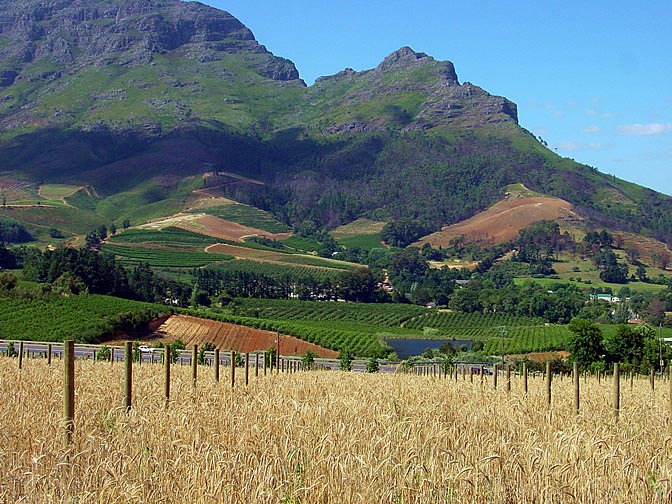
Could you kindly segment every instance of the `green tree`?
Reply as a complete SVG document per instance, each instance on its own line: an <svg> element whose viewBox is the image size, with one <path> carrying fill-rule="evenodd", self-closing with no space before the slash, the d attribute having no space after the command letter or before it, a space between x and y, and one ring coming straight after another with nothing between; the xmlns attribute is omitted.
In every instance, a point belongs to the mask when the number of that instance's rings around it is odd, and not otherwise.
<svg viewBox="0 0 672 504"><path fill-rule="evenodd" d="M16 288L18 282L18 278L12 273L5 272L0 274L0 293L7 293L11 291Z"/></svg>
<svg viewBox="0 0 672 504"><path fill-rule="evenodd" d="M662 352L662 348L657 338L655 329L648 324L633 326L622 324L617 329L615 333L605 338L605 346L611 361L630 364L636 370L643 372L647 372L651 369L659 368L659 360Z"/></svg>
<svg viewBox="0 0 672 504"><path fill-rule="evenodd" d="M628 282L628 276L629 270L627 265L623 264L606 265L599 275L599 278L605 282L614 283L624 284Z"/></svg>
<svg viewBox="0 0 672 504"><path fill-rule="evenodd" d="M303 354L301 361L304 370L312 370L314 367L316 354L313 352L309 350Z"/></svg>
<svg viewBox="0 0 672 504"><path fill-rule="evenodd" d="M172 363L176 363L179 359L180 351L186 349L185 343L179 338L170 344L170 354Z"/></svg>
<svg viewBox="0 0 672 504"><path fill-rule="evenodd" d="M194 289L192 293L191 305L195 308L202 306L208 307L211 305L211 301L206 291L198 289Z"/></svg>
<svg viewBox="0 0 672 504"><path fill-rule="evenodd" d="M339 354L339 369L343 371L352 371L352 356L349 350L345 350L341 350Z"/></svg>
<svg viewBox="0 0 672 504"><path fill-rule="evenodd" d="M106 346L102 346L98 351L96 355L96 360L101 361L109 361L111 357L111 350L110 348Z"/></svg>
<svg viewBox="0 0 672 504"><path fill-rule="evenodd" d="M366 365L366 372L369 373L377 373L379 370L379 366L378 359L375 357L370 357L367 362Z"/></svg>
<svg viewBox="0 0 672 504"><path fill-rule="evenodd" d="M198 351L197 360L198 364L202 365L205 364L205 360L206 352L211 352L215 350L215 346L212 342L207 342L201 346Z"/></svg>
<svg viewBox="0 0 672 504"><path fill-rule="evenodd" d="M272 367L276 366L277 362L277 351L275 347L276 346L271 346L265 351L264 355L265 363L267 367Z"/></svg>
<svg viewBox="0 0 672 504"><path fill-rule="evenodd" d="M637 278L642 282L648 282L649 280L646 269L642 264L639 264L636 271Z"/></svg>
<svg viewBox="0 0 672 504"><path fill-rule="evenodd" d="M139 362L141 358L140 345L139 341L134 341L132 345L132 361L135 362Z"/></svg>
<svg viewBox="0 0 672 504"><path fill-rule="evenodd" d="M578 318L574 318L570 323L568 327L571 332L568 342L568 348L571 353L571 358L573 362L577 362L582 369L586 369L590 364L601 360L605 354L602 332L598 325L588 320Z"/></svg>
<svg viewBox="0 0 672 504"><path fill-rule="evenodd" d="M14 342L11 341L7 343L5 354L8 357L15 357L19 354L15 348Z"/></svg>
<svg viewBox="0 0 672 504"><path fill-rule="evenodd" d="M350 271L346 271L340 274L338 280L338 295L343 299L347 301L362 302L371 302L375 301L378 288L377 280L369 269L358 269Z"/></svg>

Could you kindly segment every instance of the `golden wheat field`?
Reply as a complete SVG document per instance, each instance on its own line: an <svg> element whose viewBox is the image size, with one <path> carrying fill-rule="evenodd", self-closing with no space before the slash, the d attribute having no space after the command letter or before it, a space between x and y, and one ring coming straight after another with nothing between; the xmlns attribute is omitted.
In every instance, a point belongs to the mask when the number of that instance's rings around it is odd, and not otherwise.
<svg viewBox="0 0 672 504"><path fill-rule="evenodd" d="M623 381L619 422L613 420L611 380L581 379L581 413L574 414L572 382L568 379L553 381L553 405L548 407L543 379L530 379L528 396L523 394L521 381L514 377L510 394L502 387L494 391L491 381L459 380L410 375L385 375L316 371L254 377L232 390L227 369L222 369L220 383L214 383L211 368L201 368L194 388L189 367L172 367L171 403L166 409L163 397L163 367L146 364L134 367L133 408L128 415L123 408L123 364L76 362L76 411L73 447L66 448L63 431L62 362L56 361L49 368L44 360L27 360L19 371L16 359L1 358L0 363L0 503L418 503L672 503L672 440L668 434L669 383L660 381L652 392L648 380Z"/></svg>

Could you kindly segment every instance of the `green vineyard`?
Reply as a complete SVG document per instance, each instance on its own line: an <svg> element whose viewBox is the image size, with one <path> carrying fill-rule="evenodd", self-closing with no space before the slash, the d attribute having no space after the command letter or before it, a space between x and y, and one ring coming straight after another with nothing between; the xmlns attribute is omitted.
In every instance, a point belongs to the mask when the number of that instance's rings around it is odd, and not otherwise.
<svg viewBox="0 0 672 504"><path fill-rule="evenodd" d="M301 278L312 278L322 281L336 279L343 270L323 267L316 267L296 265L297 266L266 262L262 262L240 259L217 264L207 268L218 271L235 272L249 272L268 276L275 279L280 279L287 277L294 279Z"/></svg>
<svg viewBox="0 0 672 504"><path fill-rule="evenodd" d="M188 268L201 267L210 264L219 262L232 260L233 256L222 254L213 254L205 252L197 252L177 250L169 250L154 248L147 248L110 244L104 244L101 248L103 252L111 254L119 258L120 262L127 264L135 264L144 263L158 267Z"/></svg>
<svg viewBox="0 0 672 504"><path fill-rule="evenodd" d="M292 300L277 300L245 299L239 300L238 313L251 316L281 320L298 320L320 322L334 321L340 323L356 323L381 328L388 328L401 327L403 323L427 312L426 308L413 305L345 303L327 302L316 302Z"/></svg>
<svg viewBox="0 0 672 504"><path fill-rule="evenodd" d="M238 223L242 225L258 229L272 233L283 233L291 230L288 226L278 221L267 212L247 205L236 203L232 204L196 210L201 212Z"/></svg>
<svg viewBox="0 0 672 504"><path fill-rule="evenodd" d="M485 353L492 355L553 351L565 349L569 332L565 325L545 325L541 320L494 313L490 314L444 312L411 305L338 303L332 302L305 302L301 301L245 299L238 300L234 310L235 314L253 320L269 322L293 331L288 333L329 348L341 350L343 342L343 333L348 333L350 348L374 348L387 337L482 341ZM378 351L384 351L385 345Z"/></svg>
<svg viewBox="0 0 672 504"><path fill-rule="evenodd" d="M423 329L427 327L437 329L439 334L455 335L455 333L468 328L478 331L483 330L487 331L493 329L498 332L503 328L543 324L543 320L520 317L516 317L508 314L498 313L464 313L437 311L425 312L423 315L406 322L405 327L416 329ZM483 335L492 335L492 333Z"/></svg>
<svg viewBox="0 0 672 504"><path fill-rule="evenodd" d="M84 343L95 343L121 330L131 334L162 314L170 310L166 307L100 295L83 295L68 297L57 297L34 300L30 299L4 298L0 299L0 339L43 341L62 341L69 339Z"/></svg>
<svg viewBox="0 0 672 504"><path fill-rule="evenodd" d="M164 247L176 247L180 248L191 247L201 250L210 245L217 243L217 239L210 236L174 227L167 227L161 230L153 229L143 229L139 228L131 229L125 231L114 235L108 238L109 243L137 244L160 245Z"/></svg>

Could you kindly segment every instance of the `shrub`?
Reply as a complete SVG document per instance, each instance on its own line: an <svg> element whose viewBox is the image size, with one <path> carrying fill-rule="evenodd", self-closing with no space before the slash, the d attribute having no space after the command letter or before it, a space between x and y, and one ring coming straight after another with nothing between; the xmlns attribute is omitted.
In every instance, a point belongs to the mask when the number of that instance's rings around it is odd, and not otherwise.
<svg viewBox="0 0 672 504"><path fill-rule="evenodd" d="M368 359L366 366L366 372L369 373L377 373L379 370L379 364L377 358L373 357L372 357Z"/></svg>
<svg viewBox="0 0 672 504"><path fill-rule="evenodd" d="M352 371L352 356L348 350L342 350L339 354L339 369L343 371Z"/></svg>
<svg viewBox="0 0 672 504"><path fill-rule="evenodd" d="M111 350L110 348L106 346L102 346L99 350L96 355L96 360L101 361L109 361L111 357Z"/></svg>
<svg viewBox="0 0 672 504"><path fill-rule="evenodd" d="M201 365L205 363L205 356L206 352L210 352L215 350L215 346L212 342L207 342L203 345L202 345L198 352L197 360L198 364L200 364Z"/></svg>
<svg viewBox="0 0 672 504"><path fill-rule="evenodd" d="M7 345L6 348L5 355L8 357L15 357L19 354L15 348L14 343L10 341Z"/></svg>
<svg viewBox="0 0 672 504"><path fill-rule="evenodd" d="M302 357L301 361L302 365L305 370L312 370L314 367L314 363L316 354L315 353L311 351L307 351Z"/></svg>

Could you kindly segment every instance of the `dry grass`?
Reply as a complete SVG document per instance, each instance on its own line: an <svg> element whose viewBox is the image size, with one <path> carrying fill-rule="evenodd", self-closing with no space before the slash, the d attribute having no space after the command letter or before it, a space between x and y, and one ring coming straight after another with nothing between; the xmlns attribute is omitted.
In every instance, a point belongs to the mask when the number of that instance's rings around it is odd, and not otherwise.
<svg viewBox="0 0 672 504"><path fill-rule="evenodd" d="M238 503L514 503L671 502L672 442L667 433L668 384L661 381L652 393L646 380L623 383L621 420L615 424L610 407L611 382L582 381L582 413L577 416L572 412L572 386L569 379L554 381L554 407L546 406L543 380L531 379L529 396L524 396L517 380L509 395L486 384L404 375L370 375L334 372L297 373L261 377L232 391L224 368L220 384L213 383L210 369L203 367L196 390L192 387L190 367L174 367L170 408L164 409L161 365L134 367L134 408L128 416L121 410L123 365L78 361L76 429L72 453L64 448L61 424L62 398L60 361L50 368L41 360L28 360L20 373L14 360L0 359L0 502L137 503L231 502Z"/></svg>
<svg viewBox="0 0 672 504"><path fill-rule="evenodd" d="M444 247L449 247L452 240L459 237L464 236L471 241L479 241L497 244L517 238L520 230L528 227L533 223L545 220L563 220L568 218L575 219L575 214L570 203L559 198L543 197L512 197L501 201L484 211L470 218L448 226L419 240L414 244L420 247L428 242L433 248Z"/></svg>

